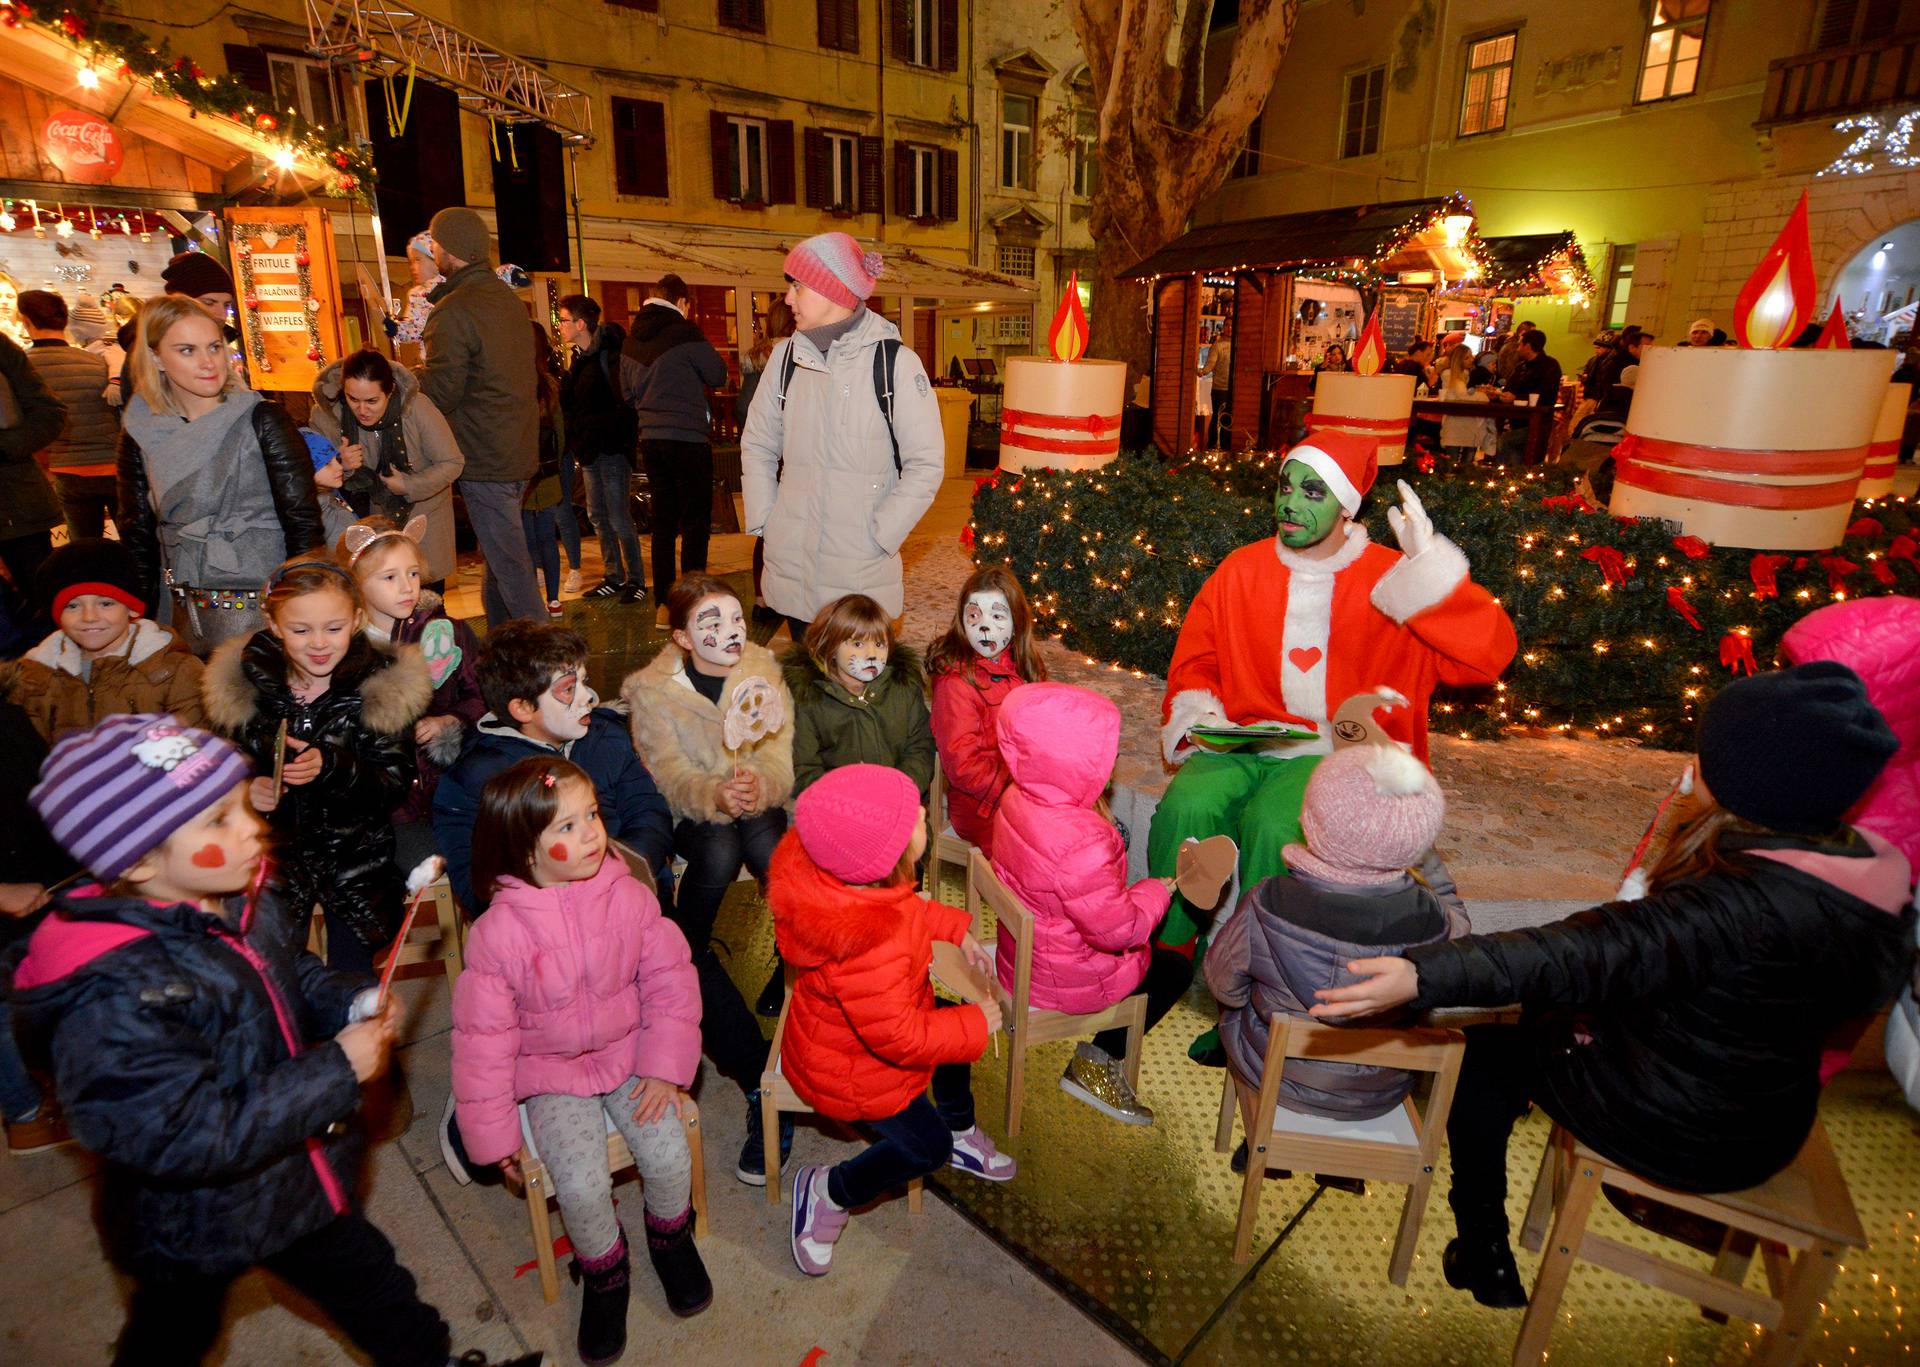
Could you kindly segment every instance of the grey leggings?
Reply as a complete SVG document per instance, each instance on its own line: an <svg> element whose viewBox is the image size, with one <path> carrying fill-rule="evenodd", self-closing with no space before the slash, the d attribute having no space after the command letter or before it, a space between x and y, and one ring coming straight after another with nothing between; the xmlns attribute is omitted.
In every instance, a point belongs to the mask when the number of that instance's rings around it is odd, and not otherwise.
<svg viewBox="0 0 1920 1367"><path fill-rule="evenodd" d="M569 1237L577 1254L590 1260L611 1250L621 1234L612 1199L612 1182L606 1159L607 1118L611 1118L628 1145L643 1183L644 1208L655 1220L672 1220L689 1208L691 1193L691 1158L679 1117L671 1111L652 1124L641 1127L633 1119L635 1103L627 1098L640 1079L631 1078L604 1096L541 1095L527 1098L525 1105L536 1148L550 1176Z"/></svg>

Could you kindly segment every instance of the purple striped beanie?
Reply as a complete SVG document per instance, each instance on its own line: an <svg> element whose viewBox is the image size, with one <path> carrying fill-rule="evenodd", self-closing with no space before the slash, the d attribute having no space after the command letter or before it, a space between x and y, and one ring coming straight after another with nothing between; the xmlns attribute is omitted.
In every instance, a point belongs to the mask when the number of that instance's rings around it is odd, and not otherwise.
<svg viewBox="0 0 1920 1367"><path fill-rule="evenodd" d="M175 831L226 795L233 785L252 776L248 757L223 739L164 714L118 715L57 742L45 762L29 800L57 841L78 862L103 881L117 878Z"/></svg>
<svg viewBox="0 0 1920 1367"><path fill-rule="evenodd" d="M830 232L811 237L789 251L784 263L784 274L843 307L855 309L872 294L883 268L880 253L864 250L855 238L843 232Z"/></svg>

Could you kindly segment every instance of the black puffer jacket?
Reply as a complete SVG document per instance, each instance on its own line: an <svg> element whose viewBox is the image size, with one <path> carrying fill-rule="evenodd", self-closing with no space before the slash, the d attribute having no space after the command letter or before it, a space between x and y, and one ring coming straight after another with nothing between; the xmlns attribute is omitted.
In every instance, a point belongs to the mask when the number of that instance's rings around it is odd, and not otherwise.
<svg viewBox="0 0 1920 1367"><path fill-rule="evenodd" d="M1843 845L1774 836L1729 839L1722 848L1737 851L1737 868L1675 883L1644 900L1603 905L1550 925L1417 947L1404 953L1420 974L1417 1007L1522 1003L1539 1062L1537 1100L1549 1114L1597 1150L1662 1185L1693 1191L1731 1191L1759 1184L1791 1162L1811 1129L1819 1097L1818 1067L1823 1038L1834 1027L1878 1009L1904 985L1915 951L1905 858L1875 835Z"/></svg>
<svg viewBox="0 0 1920 1367"><path fill-rule="evenodd" d="M354 1117L361 1093L345 1053L330 1040L344 1026L351 1001L371 980L329 970L304 949L305 921L271 883L249 917L231 900L239 929L190 905L105 896L93 885L63 899L8 967L14 1026L30 1061L51 1062L56 1091L74 1137L105 1161L102 1208L113 1252L129 1271L180 1262L209 1273L233 1274L324 1225L348 1208L364 1142Z"/></svg>
<svg viewBox="0 0 1920 1367"><path fill-rule="evenodd" d="M318 745L324 758L320 775L309 784L287 787L269 821L291 837L282 856L288 885L309 892L369 946L383 947L397 930L402 914L403 876L393 865L394 837L389 815L406 796L416 772L412 724L424 715L432 697L431 677L418 646L380 647L358 634L332 675L328 690L310 704L300 704L287 684L285 655L270 631L225 642L210 658L202 682L210 724L242 745L262 776L273 773L278 727L284 718L289 736Z"/></svg>
<svg viewBox="0 0 1920 1367"><path fill-rule="evenodd" d="M249 419L263 459L275 510L282 527L288 558L324 546L326 539L313 479L313 466L305 441L287 413L271 400L257 403ZM154 506L150 496L145 461L138 442L123 433L119 452L116 528L137 569L149 604L155 603L163 581L163 567Z"/></svg>

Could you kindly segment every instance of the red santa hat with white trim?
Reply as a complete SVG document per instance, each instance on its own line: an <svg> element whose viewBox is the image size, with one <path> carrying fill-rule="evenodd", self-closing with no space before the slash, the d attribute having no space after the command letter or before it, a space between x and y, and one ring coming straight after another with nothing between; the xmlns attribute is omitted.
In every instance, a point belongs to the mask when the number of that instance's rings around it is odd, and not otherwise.
<svg viewBox="0 0 1920 1367"><path fill-rule="evenodd" d="M1363 498L1376 479L1378 441L1374 438L1329 428L1316 431L1286 452L1285 460L1298 460L1312 468L1326 483L1350 518L1356 514Z"/></svg>

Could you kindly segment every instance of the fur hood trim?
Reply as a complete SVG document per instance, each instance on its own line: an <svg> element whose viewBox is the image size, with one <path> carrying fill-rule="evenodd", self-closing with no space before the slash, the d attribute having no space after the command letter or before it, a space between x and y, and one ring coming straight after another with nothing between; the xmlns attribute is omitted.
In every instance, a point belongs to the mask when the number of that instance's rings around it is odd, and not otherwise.
<svg viewBox="0 0 1920 1367"><path fill-rule="evenodd" d="M710 702L695 689L676 678L685 665L686 653L670 640L652 661L627 677L619 691L630 713L638 713L645 698L654 706L668 706L689 711L710 721L717 721L723 713L719 705ZM778 686L782 683L782 672L776 657L764 646L748 641L743 648L741 659L726 676L722 690L723 699L744 679L758 677Z"/></svg>
<svg viewBox="0 0 1920 1367"><path fill-rule="evenodd" d="M780 840L768 872L769 901L780 932L780 949L789 962L802 969L853 959L881 944L896 932L919 891L912 883L879 888L847 885L820 869L807 854L796 831L790 831Z"/></svg>
<svg viewBox="0 0 1920 1367"><path fill-rule="evenodd" d="M360 634L333 676L339 684L357 689L361 700L361 724L384 735L400 732L425 714L434 693L429 669L417 645L381 645ZM252 721L260 710L259 679L284 686L285 660L269 633L262 631L251 637L236 637L220 645L209 657L201 686L210 724L224 734L235 734ZM249 649L265 636L265 649Z"/></svg>
<svg viewBox="0 0 1920 1367"><path fill-rule="evenodd" d="M138 665L170 648L175 638L169 630L142 616L132 620L127 634L118 650L101 659L118 659L131 666ZM56 630L23 657L52 670L78 676L82 673L83 653L63 632Z"/></svg>

